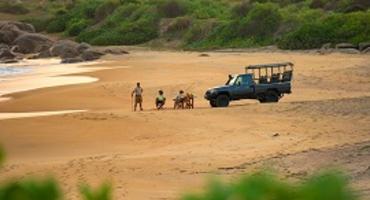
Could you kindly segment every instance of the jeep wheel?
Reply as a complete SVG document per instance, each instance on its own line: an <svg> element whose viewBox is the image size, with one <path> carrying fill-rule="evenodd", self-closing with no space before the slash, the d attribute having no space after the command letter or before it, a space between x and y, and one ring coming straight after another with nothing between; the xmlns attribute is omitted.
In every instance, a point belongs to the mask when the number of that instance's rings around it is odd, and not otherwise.
<svg viewBox="0 0 370 200"><path fill-rule="evenodd" d="M278 102L280 97L278 93L276 91L270 90L268 91L267 92L265 96L265 101L263 102Z"/></svg>
<svg viewBox="0 0 370 200"><path fill-rule="evenodd" d="M216 98L216 102L215 102L217 107L227 107L229 104L230 100L228 96L226 95L220 95Z"/></svg>
<svg viewBox="0 0 370 200"><path fill-rule="evenodd" d="M212 108L213 107L217 107L216 102L215 100L210 100L209 102Z"/></svg>

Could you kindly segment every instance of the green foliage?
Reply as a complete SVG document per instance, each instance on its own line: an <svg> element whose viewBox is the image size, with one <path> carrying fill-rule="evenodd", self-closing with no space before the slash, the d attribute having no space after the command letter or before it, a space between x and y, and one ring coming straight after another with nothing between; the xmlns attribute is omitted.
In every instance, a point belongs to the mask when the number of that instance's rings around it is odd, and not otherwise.
<svg viewBox="0 0 370 200"><path fill-rule="evenodd" d="M66 31L67 31L67 35L72 36L76 36L80 34L84 29L88 27L88 20L84 19L73 19L68 22L68 27Z"/></svg>
<svg viewBox="0 0 370 200"><path fill-rule="evenodd" d="M0 200L53 200L57 200L61 198L61 194L58 186L56 182L51 179L42 181L30 180L16 181L0 185Z"/></svg>
<svg viewBox="0 0 370 200"><path fill-rule="evenodd" d="M78 41L88 42L95 45L131 45L143 43L155 38L158 36L158 27L159 17L155 7L151 5L140 6L135 4L127 4L120 7L110 16L106 19L104 24L100 28L93 30L87 30L82 32L78 37Z"/></svg>
<svg viewBox="0 0 370 200"><path fill-rule="evenodd" d="M108 0L106 1L105 1L100 5L96 8L95 13L95 19L98 23L99 22L103 20L107 17L112 13L113 13L116 8L120 6L120 5L122 3L117 0Z"/></svg>
<svg viewBox="0 0 370 200"><path fill-rule="evenodd" d="M46 31L49 33L63 32L66 28L69 18L67 15L59 15L61 16L57 16L53 19L50 22L46 28Z"/></svg>
<svg viewBox="0 0 370 200"><path fill-rule="evenodd" d="M104 184L95 190L93 190L90 186L86 185L84 185L80 187L80 192L83 197L84 200L111 200L112 198L111 194L112 190L111 185L109 184Z"/></svg>
<svg viewBox="0 0 370 200"><path fill-rule="evenodd" d="M287 49L302 49L319 48L322 44L330 42L334 43L345 42L351 42L355 44L361 42L370 41L370 12L353 12L355 13L341 14L332 14L327 16L319 21L315 21L301 25L298 29L292 32L285 35L281 39L278 44L280 48Z"/></svg>
<svg viewBox="0 0 370 200"><path fill-rule="evenodd" d="M186 1L182 0L167 0L160 2L158 5L158 11L161 16L171 18L182 16L186 14L188 9L187 6Z"/></svg>
<svg viewBox="0 0 370 200"><path fill-rule="evenodd" d="M40 32L45 31L47 27L51 20L49 18L45 17L46 18L29 18L21 21L23 21L23 22L32 24L35 28L36 32Z"/></svg>
<svg viewBox="0 0 370 200"><path fill-rule="evenodd" d="M230 199L247 200L262 200L266 199L273 200L326 200L330 199L343 200L351 200L355 199L353 193L349 188L345 179L342 175L335 172L327 172L311 178L305 182L298 185L289 183L281 180L275 176L265 173L258 173L247 176L228 184L215 180L209 184L204 193L196 194L190 194L186 195L181 199L186 200L226 200Z"/></svg>

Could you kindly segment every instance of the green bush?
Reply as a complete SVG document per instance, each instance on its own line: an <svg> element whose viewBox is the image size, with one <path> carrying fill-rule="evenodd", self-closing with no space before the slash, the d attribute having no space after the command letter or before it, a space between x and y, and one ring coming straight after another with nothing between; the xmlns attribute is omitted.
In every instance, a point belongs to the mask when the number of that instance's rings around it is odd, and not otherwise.
<svg viewBox="0 0 370 200"><path fill-rule="evenodd" d="M188 9L187 6L186 1L180 0L165 0L158 5L158 10L159 14L163 16L168 18L172 18L182 16L186 14Z"/></svg>
<svg viewBox="0 0 370 200"><path fill-rule="evenodd" d="M46 31L49 33L53 33L62 32L66 29L68 21L69 21L69 16L65 15L60 15L62 16L57 16L53 19L50 22L46 28Z"/></svg>
<svg viewBox="0 0 370 200"><path fill-rule="evenodd" d="M104 1L104 3L103 3L96 8L95 13L95 21L99 22L103 20L111 14L113 13L116 8L120 6L120 2L117 0L107 0L109 1Z"/></svg>
<svg viewBox="0 0 370 200"><path fill-rule="evenodd" d="M22 22L28 23L33 25L36 31L37 32L41 32L46 30L49 23L50 23L51 19L47 18L30 18L28 19L22 20Z"/></svg>
<svg viewBox="0 0 370 200"><path fill-rule="evenodd" d="M337 200L352 200L356 198L353 193L349 188L343 176L334 172L327 172L322 174L315 176L300 184L293 184L279 180L277 177L266 173L258 173L248 176L247 176L228 184L215 180L208 185L205 192L198 194L190 194L186 195L181 199L186 200L227 200L231 199L244 200L330 200L328 199Z"/></svg>
<svg viewBox="0 0 370 200"><path fill-rule="evenodd" d="M332 43L347 42L351 42L355 44L362 42L370 41L370 12L353 12L355 13L339 14L341 13L332 14L327 16L321 20L316 22L303 24L296 30L283 36L278 43L279 47L285 49L306 49L319 48L322 44L330 42Z"/></svg>
<svg viewBox="0 0 370 200"><path fill-rule="evenodd" d="M22 3L1 3L0 1L0 12L12 14L26 14L30 12Z"/></svg>
<svg viewBox="0 0 370 200"><path fill-rule="evenodd" d="M67 35L72 36L76 36L80 34L84 29L88 27L88 21L84 19L74 19L70 21L67 27L68 27L67 31Z"/></svg>
<svg viewBox="0 0 370 200"><path fill-rule="evenodd" d="M7 183L0 185L0 200L57 200L61 199L61 193L57 183L51 179L46 180L40 180L42 181L31 180L15 181Z"/></svg>
<svg viewBox="0 0 370 200"><path fill-rule="evenodd" d="M100 188L98 188L95 190L93 190L90 186L85 184L80 187L80 192L84 200L111 200L112 198L112 194L111 196L112 190L112 188L110 184L105 183L100 186Z"/></svg>

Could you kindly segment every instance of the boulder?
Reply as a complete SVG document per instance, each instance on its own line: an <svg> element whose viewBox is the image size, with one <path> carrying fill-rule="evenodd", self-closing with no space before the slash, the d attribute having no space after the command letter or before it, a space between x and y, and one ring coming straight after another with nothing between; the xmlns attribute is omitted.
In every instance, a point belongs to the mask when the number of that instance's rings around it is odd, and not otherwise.
<svg viewBox="0 0 370 200"><path fill-rule="evenodd" d="M99 59L100 58L105 54L91 49L87 49L89 50L85 50L81 55L82 59L86 61L90 61Z"/></svg>
<svg viewBox="0 0 370 200"><path fill-rule="evenodd" d="M0 43L0 51L4 49L7 50L9 50L10 49L8 45L3 43Z"/></svg>
<svg viewBox="0 0 370 200"><path fill-rule="evenodd" d="M357 47L357 46L350 43L340 43L335 46L337 50L338 49L348 49L346 48L352 49L356 49Z"/></svg>
<svg viewBox="0 0 370 200"><path fill-rule="evenodd" d="M344 49L338 49L337 51L342 53L353 54L357 54L361 52L357 49L353 48L342 48Z"/></svg>
<svg viewBox="0 0 370 200"><path fill-rule="evenodd" d="M209 54L203 53L198 56L202 57L209 57Z"/></svg>
<svg viewBox="0 0 370 200"><path fill-rule="evenodd" d="M61 63L65 64L69 63L67 64L73 63L77 63L85 61L83 59L79 57L74 57L76 58L66 58L62 59Z"/></svg>
<svg viewBox="0 0 370 200"><path fill-rule="evenodd" d="M21 33L16 31L2 30L0 30L0 43L11 44Z"/></svg>
<svg viewBox="0 0 370 200"><path fill-rule="evenodd" d="M369 46L370 48L370 42L361 42L363 43L359 43L359 50L362 51L368 48Z"/></svg>
<svg viewBox="0 0 370 200"><path fill-rule="evenodd" d="M321 48L322 49L328 49L332 48L333 44L332 46L332 43L326 43L322 45Z"/></svg>
<svg viewBox="0 0 370 200"><path fill-rule="evenodd" d="M69 40L59 40L61 41L57 41L50 49L50 52L51 56L58 56L62 58L62 59L69 58L74 58L80 55L79 51L77 50L79 45L79 44L73 41Z"/></svg>
<svg viewBox="0 0 370 200"><path fill-rule="evenodd" d="M13 53L10 49L3 49L1 50L0 51L0 59L3 60L15 59L17 56L17 55Z"/></svg>
<svg viewBox="0 0 370 200"><path fill-rule="evenodd" d="M25 33L17 38L13 43L13 44L18 46L18 52L26 54L31 53L38 53L45 50L45 49L49 49L52 46L53 42L52 40L51 40L47 37L43 35L34 33Z"/></svg>
<svg viewBox="0 0 370 200"><path fill-rule="evenodd" d="M35 33L36 31L33 25L32 25L28 23L19 22L15 21L0 21L0 29L5 30L14 29L15 26L19 31L21 31L29 33Z"/></svg>
<svg viewBox="0 0 370 200"><path fill-rule="evenodd" d="M77 46L77 50L80 54L81 53L86 50L91 48L91 45L90 45L86 43L81 43Z"/></svg>
<svg viewBox="0 0 370 200"><path fill-rule="evenodd" d="M362 49L362 53L370 53L370 47L365 48L363 51Z"/></svg>

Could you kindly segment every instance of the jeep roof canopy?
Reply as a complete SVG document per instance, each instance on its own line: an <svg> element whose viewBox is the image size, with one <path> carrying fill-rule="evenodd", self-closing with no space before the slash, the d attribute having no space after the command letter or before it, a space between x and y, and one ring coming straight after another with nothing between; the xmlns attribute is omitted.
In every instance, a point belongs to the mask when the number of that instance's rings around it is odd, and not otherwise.
<svg viewBox="0 0 370 200"><path fill-rule="evenodd" d="M293 72L293 68L294 64L290 62L285 62L283 63L262 64L256 65L250 65L246 67L245 66L246 73L254 75L253 76L254 81L258 82L259 83L266 83L291 81Z"/></svg>

